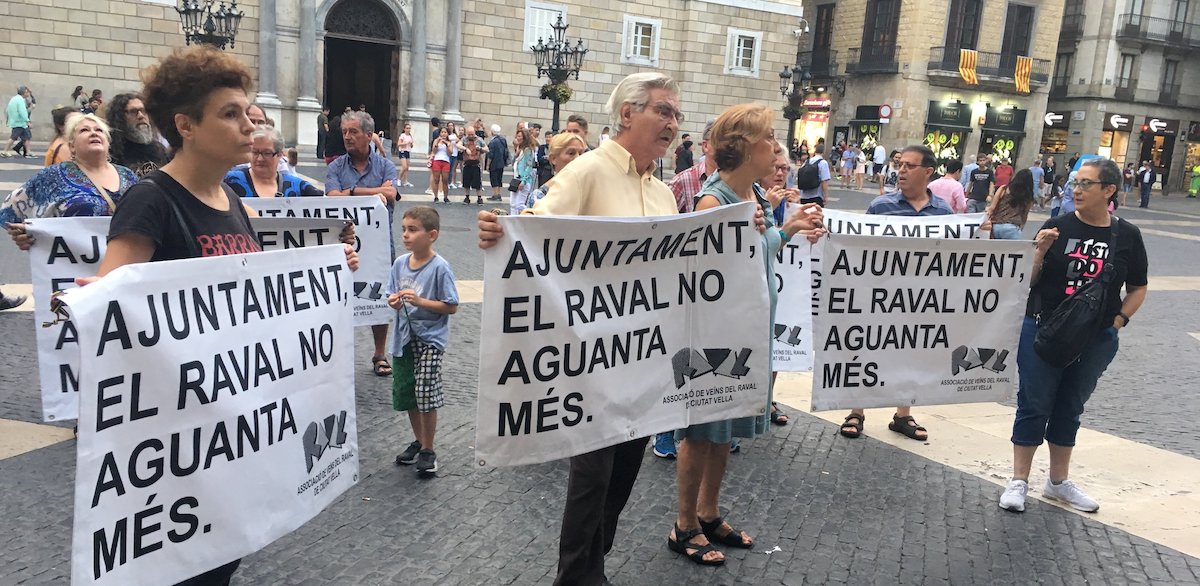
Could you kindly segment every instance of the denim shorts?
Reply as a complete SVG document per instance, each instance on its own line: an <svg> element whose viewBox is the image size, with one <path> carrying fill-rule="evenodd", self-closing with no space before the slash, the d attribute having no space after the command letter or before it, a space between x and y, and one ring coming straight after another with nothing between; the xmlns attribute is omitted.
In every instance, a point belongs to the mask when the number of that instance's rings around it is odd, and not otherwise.
<svg viewBox="0 0 1200 586"><path fill-rule="evenodd" d="M1038 326L1034 318L1026 317L1022 326L1017 358L1019 380L1018 403L1011 440L1013 444L1024 446L1038 446L1045 440L1055 445L1067 447L1074 446L1085 404L1094 390L1099 379L1115 356L1119 347L1119 338L1116 328L1109 327L1096 334L1093 341L1078 360L1064 368L1056 368L1043 361L1034 349L1034 340Z"/></svg>
<svg viewBox="0 0 1200 586"><path fill-rule="evenodd" d="M994 239L1020 240L1022 235L1022 229L1015 224L1007 223L994 223L992 226L992 235Z"/></svg>

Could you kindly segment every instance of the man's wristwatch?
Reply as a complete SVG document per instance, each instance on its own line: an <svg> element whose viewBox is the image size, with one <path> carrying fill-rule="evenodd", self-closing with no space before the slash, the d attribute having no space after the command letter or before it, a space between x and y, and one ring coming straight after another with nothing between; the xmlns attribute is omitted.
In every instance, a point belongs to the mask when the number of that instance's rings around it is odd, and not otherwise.
<svg viewBox="0 0 1200 586"><path fill-rule="evenodd" d="M1118 312L1118 316L1122 318L1125 322L1122 324L1122 328L1128 325L1130 321L1130 317L1122 312Z"/></svg>

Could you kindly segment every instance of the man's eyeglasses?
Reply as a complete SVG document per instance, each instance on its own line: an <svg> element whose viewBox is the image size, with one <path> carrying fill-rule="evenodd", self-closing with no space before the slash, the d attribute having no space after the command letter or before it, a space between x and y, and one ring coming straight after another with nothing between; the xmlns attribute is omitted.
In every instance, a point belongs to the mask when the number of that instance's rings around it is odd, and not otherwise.
<svg viewBox="0 0 1200 586"><path fill-rule="evenodd" d="M127 108L125 111L126 114L131 116L146 115L147 111L143 108Z"/></svg>
<svg viewBox="0 0 1200 586"><path fill-rule="evenodd" d="M682 112L668 104L662 102L653 105L643 104L644 107L648 106L657 115L664 120L667 120L673 118L678 122L683 122L684 116Z"/></svg>
<svg viewBox="0 0 1200 586"><path fill-rule="evenodd" d="M251 153L252 157L270 158L275 156L279 153L276 151L262 151L252 150Z"/></svg>
<svg viewBox="0 0 1200 586"><path fill-rule="evenodd" d="M1088 179L1076 179L1073 184L1073 188L1078 190L1085 191L1096 185L1104 186L1105 185L1116 185L1113 183L1100 181L1096 181Z"/></svg>
<svg viewBox="0 0 1200 586"><path fill-rule="evenodd" d="M790 165L782 164L784 165L776 165L775 168L776 172L780 171L785 172L785 173L790 171Z"/></svg>
<svg viewBox="0 0 1200 586"><path fill-rule="evenodd" d="M929 166L918 163L917 164L901 161L897 163L897 167L902 170L907 170L920 168Z"/></svg>

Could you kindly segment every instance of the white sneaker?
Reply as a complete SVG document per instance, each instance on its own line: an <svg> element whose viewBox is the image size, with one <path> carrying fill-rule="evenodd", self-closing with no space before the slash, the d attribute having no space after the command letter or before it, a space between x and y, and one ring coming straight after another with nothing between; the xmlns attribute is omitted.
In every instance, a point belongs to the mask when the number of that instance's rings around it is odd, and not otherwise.
<svg viewBox="0 0 1200 586"><path fill-rule="evenodd" d="M412 183L408 182L404 182L403 185L405 187L414 187L414 185Z"/></svg>
<svg viewBox="0 0 1200 586"><path fill-rule="evenodd" d="M1027 482L1022 480L1013 479L1009 481L1005 490L1001 495L999 501L999 507L1003 509L1015 512L1023 512L1025 508L1025 501L1028 490L1028 486Z"/></svg>
<svg viewBox="0 0 1200 586"><path fill-rule="evenodd" d="M1042 491L1044 497L1066 503L1078 510L1086 512L1096 512L1099 508L1099 504L1081 490L1070 480L1064 480L1061 484L1055 485L1048 478Z"/></svg>
<svg viewBox="0 0 1200 586"><path fill-rule="evenodd" d="M433 195L433 194L432 190L427 188L424 192L424 193L429 195Z"/></svg>

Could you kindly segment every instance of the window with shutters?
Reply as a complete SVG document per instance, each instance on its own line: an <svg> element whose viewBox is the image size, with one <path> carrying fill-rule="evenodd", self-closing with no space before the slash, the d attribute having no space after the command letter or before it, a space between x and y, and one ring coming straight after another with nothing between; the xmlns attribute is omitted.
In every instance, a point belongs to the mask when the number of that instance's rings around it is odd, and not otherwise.
<svg viewBox="0 0 1200 586"><path fill-rule="evenodd" d="M547 3L527 0L525 8L524 51L530 51L530 47L537 44L539 39L548 41L554 38L552 26L560 14L566 21L567 17L567 10L565 5Z"/></svg>
<svg viewBox="0 0 1200 586"><path fill-rule="evenodd" d="M729 74L747 76L758 76L762 37L762 32L742 30L730 28L728 32L727 43L727 51L725 73Z"/></svg>
<svg viewBox="0 0 1200 586"><path fill-rule="evenodd" d="M627 15L624 18L623 55L622 63L657 66L658 64L661 24L660 20Z"/></svg>

